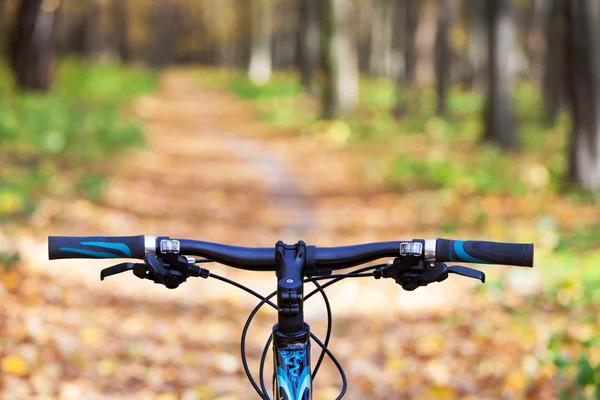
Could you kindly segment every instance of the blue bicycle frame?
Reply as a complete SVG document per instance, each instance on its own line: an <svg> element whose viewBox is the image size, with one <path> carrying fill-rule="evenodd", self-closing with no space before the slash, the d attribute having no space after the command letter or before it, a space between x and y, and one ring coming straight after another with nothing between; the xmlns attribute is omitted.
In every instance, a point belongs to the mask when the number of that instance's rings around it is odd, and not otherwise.
<svg viewBox="0 0 600 400"><path fill-rule="evenodd" d="M309 327L305 323L305 330L299 333L297 337L290 337L286 335L282 335L278 330L278 326L274 326L273 339L274 361L274 374L273 385L274 399L285 400L310 400L312 397L312 385L310 361L310 346Z"/></svg>

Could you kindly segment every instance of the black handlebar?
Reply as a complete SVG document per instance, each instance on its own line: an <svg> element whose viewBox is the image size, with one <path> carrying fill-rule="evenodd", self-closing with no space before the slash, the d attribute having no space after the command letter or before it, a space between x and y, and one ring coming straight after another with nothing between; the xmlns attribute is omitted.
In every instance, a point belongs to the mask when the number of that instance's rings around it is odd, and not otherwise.
<svg viewBox="0 0 600 400"><path fill-rule="evenodd" d="M148 236L134 236L77 236L73 237L53 236L48 237L49 259L78 258L126 258L145 259ZM533 245L489 242L481 241L465 241L437 239L435 249L435 260L439 262L451 261L488 264L498 264L533 267ZM315 270L331 270L347 268L383 258L395 258L400 256L400 240L390 242L380 242L350 246L317 248L313 246L306 246L306 265ZM275 271L275 248L255 248L232 246L216 243L183 239L179 239L179 254L199 256L230 266L246 270ZM152 241L153 250L157 248L161 240L172 240L167 237L159 237L156 242ZM424 260L425 254L421 254L418 258Z"/></svg>
<svg viewBox="0 0 600 400"><path fill-rule="evenodd" d="M66 236L48 236L48 243L49 259L86 258L98 259L113 258L130 258L143 259L145 255L144 239L144 235L136 236L76 236L72 237Z"/></svg>
<svg viewBox="0 0 600 400"><path fill-rule="evenodd" d="M525 244L503 243L484 241L465 241L441 239L436 239L436 261L441 262L446 262L450 261L486 264L497 264L528 267L533 267L534 249L533 244Z"/></svg>
<svg viewBox="0 0 600 400"><path fill-rule="evenodd" d="M180 253L184 254L204 257L229 266L249 270L275 271L275 248L251 248L225 245L216 243L183 239L179 239L180 247ZM383 258L399 257L400 241L380 242L350 246L317 248L313 246L306 246L306 253L307 263L317 270L321 269L330 270L347 268Z"/></svg>

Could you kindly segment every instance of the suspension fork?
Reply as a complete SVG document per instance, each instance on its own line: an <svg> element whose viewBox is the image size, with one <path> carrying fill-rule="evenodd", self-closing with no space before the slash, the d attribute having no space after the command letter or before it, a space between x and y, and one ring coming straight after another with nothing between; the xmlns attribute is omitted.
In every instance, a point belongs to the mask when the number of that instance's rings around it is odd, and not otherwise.
<svg viewBox="0 0 600 400"><path fill-rule="evenodd" d="M304 322L303 309L303 279L305 275L307 246L301 241L293 245L287 245L280 241L276 244L276 270L278 281L277 290L278 322L273 329L274 372L273 379L274 400L312 400L312 387L310 357L310 326Z"/></svg>

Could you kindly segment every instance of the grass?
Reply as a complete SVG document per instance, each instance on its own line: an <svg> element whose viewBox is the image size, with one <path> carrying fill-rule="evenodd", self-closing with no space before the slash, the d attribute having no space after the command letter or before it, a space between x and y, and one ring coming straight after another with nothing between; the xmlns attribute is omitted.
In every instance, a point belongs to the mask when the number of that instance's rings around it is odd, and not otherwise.
<svg viewBox="0 0 600 400"><path fill-rule="evenodd" d="M73 60L64 60L58 67L56 79L51 91L47 93L23 93L15 90L11 73L5 65L0 65L0 164L0 220L12 220L25 218L33 212L39 198L46 194L61 195L77 192L88 197L99 197L102 177L91 173L91 166L130 148L144 143L139 123L126 110L126 106L135 96L155 90L156 76L147 70L104 62L91 65Z"/></svg>

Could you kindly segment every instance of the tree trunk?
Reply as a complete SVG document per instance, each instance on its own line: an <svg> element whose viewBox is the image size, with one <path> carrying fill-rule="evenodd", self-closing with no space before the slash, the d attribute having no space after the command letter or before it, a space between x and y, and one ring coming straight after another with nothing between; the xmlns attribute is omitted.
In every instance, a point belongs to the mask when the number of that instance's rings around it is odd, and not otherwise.
<svg viewBox="0 0 600 400"><path fill-rule="evenodd" d="M410 90L414 86L416 58L415 44L415 40L418 18L418 5L415 0L395 0L400 3L397 8L397 12L396 16L402 18L398 23L404 26L404 39L403 43L404 55L404 66L403 73L398 76L398 86L402 89L398 91L403 94L398 96L395 110L395 114L399 116L403 115L406 111L408 103L407 95Z"/></svg>
<svg viewBox="0 0 600 400"><path fill-rule="evenodd" d="M251 0L251 23L252 27L251 48L249 68L249 78L255 85L265 85L270 79L272 68L272 56L271 52L272 42L272 0Z"/></svg>
<svg viewBox="0 0 600 400"><path fill-rule="evenodd" d="M510 62L510 55L515 54L512 50L515 34L511 0L497 0L487 2L488 24L488 65L489 85L487 93L487 102L485 112L485 129L484 139L494 142L505 148L513 148L517 146L515 130L514 114L511 105L511 95L513 84L513 72Z"/></svg>
<svg viewBox="0 0 600 400"><path fill-rule="evenodd" d="M324 57L325 82L323 102L324 116L330 119L345 115L352 111L358 103L359 83L359 73L356 40L353 29L353 6L351 0L324 0L322 3L323 7Z"/></svg>
<svg viewBox="0 0 600 400"><path fill-rule="evenodd" d="M526 34L526 50L527 62L529 66L530 77L538 82L543 79L545 60L545 55L548 50L548 35L547 28L551 17L554 0L534 0L530 10L530 16L526 20L527 25Z"/></svg>
<svg viewBox="0 0 600 400"><path fill-rule="evenodd" d="M544 102L545 121L549 125L553 125L559 112L564 95L565 61L564 34L565 35L564 7L560 4L561 0L548 0L550 3L550 14L546 23L545 35L546 39L545 64L543 82L542 86Z"/></svg>
<svg viewBox="0 0 600 400"><path fill-rule="evenodd" d="M404 65L405 63L404 83L409 85L413 83L415 78L416 52L415 47L415 40L418 18L417 7L418 7L414 0L403 0L405 8L404 14L405 18L406 33L405 38L406 39L405 46L405 56Z"/></svg>
<svg viewBox="0 0 600 400"><path fill-rule="evenodd" d="M591 0L582 0L574 1L562 0L561 4L565 8L566 56L569 61L566 65L566 79L573 132L571 139L569 176L571 181L584 188L596 191L600 191L600 61L598 21L598 16L596 5Z"/></svg>
<svg viewBox="0 0 600 400"><path fill-rule="evenodd" d="M392 16L392 2L389 0L376 0L373 2L371 32L371 41L369 63L369 74L378 77L386 77L390 76L392 51Z"/></svg>
<svg viewBox="0 0 600 400"><path fill-rule="evenodd" d="M251 26L249 2L246 0L236 0L235 5L237 12L237 20L238 28L236 46L236 66L242 69L248 67L250 58L250 47L251 41L250 36Z"/></svg>
<svg viewBox="0 0 600 400"><path fill-rule="evenodd" d="M121 62L126 63L131 60L131 52L129 42L129 34L128 23L129 19L128 0L116 0L113 5L115 29L114 34L117 54Z"/></svg>
<svg viewBox="0 0 600 400"><path fill-rule="evenodd" d="M12 34L11 47L11 67L15 74L17 83L22 89L45 91L49 90L53 80L54 58L53 35L54 25L58 3L53 7L42 7L43 0L21 0L17 15L16 25Z"/></svg>
<svg viewBox="0 0 600 400"><path fill-rule="evenodd" d="M319 46L320 36L318 14L318 0L299 0L299 26L298 49L299 65L301 73L301 79L303 87L309 92L313 92L313 81L314 71L318 68L319 52Z"/></svg>
<svg viewBox="0 0 600 400"><path fill-rule="evenodd" d="M469 31L468 54L470 65L469 83L470 88L482 93L485 91L486 83L485 75L486 57L486 8L485 1L479 0L468 0L468 17Z"/></svg>
<svg viewBox="0 0 600 400"><path fill-rule="evenodd" d="M272 36L273 43L272 47L273 51L272 64L274 69L278 69L295 68L297 64L298 49L295 47L298 45L297 14L297 8L294 4L287 2L277 2L275 6L275 16Z"/></svg>
<svg viewBox="0 0 600 400"><path fill-rule="evenodd" d="M154 33L151 60L153 66L158 67L164 67L174 62L176 54L175 49L176 8L176 4L171 0L158 0L154 10Z"/></svg>
<svg viewBox="0 0 600 400"><path fill-rule="evenodd" d="M450 65L451 57L449 43L448 44L449 29L452 11L450 5L449 0L438 0L438 19L435 44L435 70L436 80L437 102L437 115L444 115L446 112L447 93L450 77Z"/></svg>
<svg viewBox="0 0 600 400"><path fill-rule="evenodd" d="M103 43L102 32L102 16L103 7L102 0L90 0L85 11L85 15L83 19L84 26L83 27L83 53L86 58L93 60L98 59L101 55Z"/></svg>

